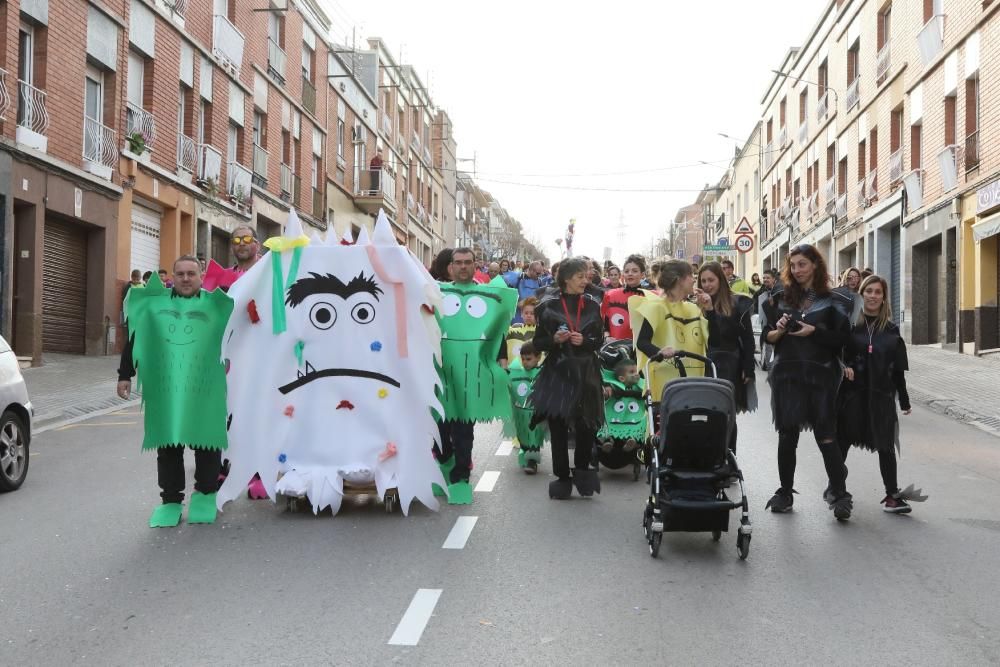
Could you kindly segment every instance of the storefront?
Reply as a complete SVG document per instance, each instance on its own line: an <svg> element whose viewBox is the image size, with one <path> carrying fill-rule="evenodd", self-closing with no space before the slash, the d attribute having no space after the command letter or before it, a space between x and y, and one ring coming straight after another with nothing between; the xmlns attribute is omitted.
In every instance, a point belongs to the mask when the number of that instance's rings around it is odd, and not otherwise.
<svg viewBox="0 0 1000 667"><path fill-rule="evenodd" d="M962 338L971 345L971 350L964 346L965 350L978 354L1000 348L1000 310L998 306L998 293L1000 289L1000 179L978 189L974 201L969 197L963 210L962 264L963 312L962 324L971 329L971 335Z"/></svg>

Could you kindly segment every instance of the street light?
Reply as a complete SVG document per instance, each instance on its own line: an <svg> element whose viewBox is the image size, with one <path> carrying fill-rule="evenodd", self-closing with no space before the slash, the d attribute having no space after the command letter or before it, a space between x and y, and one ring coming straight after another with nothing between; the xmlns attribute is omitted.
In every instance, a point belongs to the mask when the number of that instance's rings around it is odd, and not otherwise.
<svg viewBox="0 0 1000 667"><path fill-rule="evenodd" d="M828 85L806 80L799 77L795 77L795 84L803 83L820 87L826 92L831 92L834 96L834 102L835 108L839 108L839 96L836 90ZM772 69L771 72L784 78L792 78L790 74L775 70Z"/></svg>

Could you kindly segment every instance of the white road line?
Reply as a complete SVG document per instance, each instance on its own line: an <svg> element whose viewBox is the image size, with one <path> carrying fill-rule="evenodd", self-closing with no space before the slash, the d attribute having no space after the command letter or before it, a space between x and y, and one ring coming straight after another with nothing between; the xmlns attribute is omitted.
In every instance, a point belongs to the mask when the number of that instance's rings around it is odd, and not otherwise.
<svg viewBox="0 0 1000 667"><path fill-rule="evenodd" d="M463 549L478 519L478 516L459 516L453 528L442 546L443 549Z"/></svg>
<svg viewBox="0 0 1000 667"><path fill-rule="evenodd" d="M424 630L433 612L443 589L418 589L411 602L388 642L389 645L414 646L418 644Z"/></svg>
<svg viewBox="0 0 1000 667"><path fill-rule="evenodd" d="M497 450L495 456L507 456L511 454L513 449L513 442L510 440L502 440L500 446Z"/></svg>
<svg viewBox="0 0 1000 667"><path fill-rule="evenodd" d="M475 492L492 492L500 475L500 471L484 471L479 481L474 489Z"/></svg>

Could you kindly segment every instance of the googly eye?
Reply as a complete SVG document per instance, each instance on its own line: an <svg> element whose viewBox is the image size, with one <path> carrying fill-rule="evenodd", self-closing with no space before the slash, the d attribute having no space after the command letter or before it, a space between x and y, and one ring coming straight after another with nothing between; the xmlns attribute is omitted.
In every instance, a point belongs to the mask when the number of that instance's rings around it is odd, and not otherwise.
<svg viewBox="0 0 1000 667"><path fill-rule="evenodd" d="M375 310L373 305L368 302L363 302L356 305L352 308L351 314L354 321L360 324L366 324L372 322L375 317Z"/></svg>
<svg viewBox="0 0 1000 667"><path fill-rule="evenodd" d="M619 414L624 412L626 408L625 401L619 400L614 404L613 408L614 412Z"/></svg>
<svg viewBox="0 0 1000 667"><path fill-rule="evenodd" d="M443 297L441 308L441 312L443 316L447 317L455 315L461 309L461 299L456 295L452 294L448 294Z"/></svg>
<svg viewBox="0 0 1000 667"><path fill-rule="evenodd" d="M465 308L467 313L474 318L478 319L483 317L487 311L487 306L485 301L482 297L476 296L472 296L466 301Z"/></svg>
<svg viewBox="0 0 1000 667"><path fill-rule="evenodd" d="M628 407L629 411L634 414L636 414L640 412L640 407L638 403L633 402L628 405Z"/></svg>
<svg viewBox="0 0 1000 667"><path fill-rule="evenodd" d="M623 326L625 322L625 318L623 314L619 313L611 314L610 321L613 326Z"/></svg>
<svg viewBox="0 0 1000 667"><path fill-rule="evenodd" d="M312 306L309 313L310 321L316 329L325 330L330 329L334 324L336 320L336 310L332 305L326 302L318 302Z"/></svg>
<svg viewBox="0 0 1000 667"><path fill-rule="evenodd" d="M529 385L526 383L520 383L517 387L516 391L517 391L518 396L523 397L527 396L529 389Z"/></svg>

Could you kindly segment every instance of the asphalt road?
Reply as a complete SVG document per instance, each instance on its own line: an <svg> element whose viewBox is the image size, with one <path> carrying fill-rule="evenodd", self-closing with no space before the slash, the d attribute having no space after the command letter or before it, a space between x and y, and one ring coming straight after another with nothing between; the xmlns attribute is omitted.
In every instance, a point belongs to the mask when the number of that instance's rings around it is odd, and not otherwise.
<svg viewBox="0 0 1000 667"><path fill-rule="evenodd" d="M380 504L345 506L337 517L289 513L269 502L242 500L230 505L215 525L152 530L145 523L157 498L154 455L140 453L141 417L133 408L39 435L34 443L28 481L19 492L0 496L0 659L6 665L409 664L467 665L566 664L773 664L983 665L1000 663L1000 524L992 501L1000 495L1000 439L918 408L904 420L900 482L917 482L931 497L908 517L883 514L876 456L852 452L849 483L857 507L850 523L838 524L819 497L826 484L818 451L807 436L800 445L795 511L787 516L764 513L763 506L778 484L769 411L740 418L740 454L750 493L754 528L750 559L737 560L734 529L716 545L707 534L667 534L659 559L649 558L640 523L647 488L625 472L602 472L603 493L591 500L549 501L547 455L538 477L527 477L516 468L516 454L500 455L499 427L478 427L473 484L491 470L499 473L492 491L479 490L471 507L446 507L437 514L415 505L409 517L386 515Z"/></svg>

